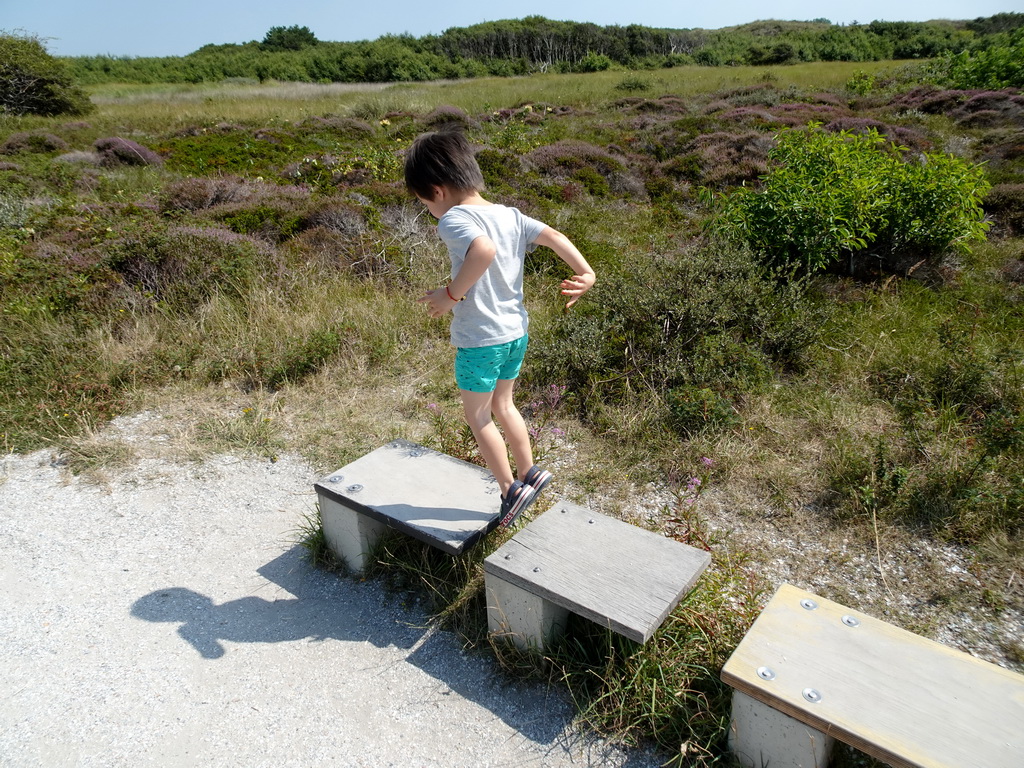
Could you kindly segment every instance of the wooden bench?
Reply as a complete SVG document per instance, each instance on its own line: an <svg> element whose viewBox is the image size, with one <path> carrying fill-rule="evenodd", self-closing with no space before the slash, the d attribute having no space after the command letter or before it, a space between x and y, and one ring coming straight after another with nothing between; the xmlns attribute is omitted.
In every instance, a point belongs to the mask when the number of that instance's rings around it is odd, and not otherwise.
<svg viewBox="0 0 1024 768"><path fill-rule="evenodd" d="M396 440L343 467L315 484L325 537L331 550L354 571L363 571L380 536L390 527L453 555L466 551L497 525L500 507L500 490L492 475L485 469L405 440Z"/></svg>
<svg viewBox="0 0 1024 768"><path fill-rule="evenodd" d="M642 644L648 640L709 564L711 554L628 524L563 501L535 519L484 561L489 628L494 635L511 638L519 647L541 650L559 632L564 629L569 612L580 615Z"/></svg>
<svg viewBox="0 0 1024 768"><path fill-rule="evenodd" d="M735 689L729 746L745 766L779 768L824 768L835 738L898 768L1021 768L1024 764L1024 677L786 584L781 586L723 668L722 679Z"/></svg>

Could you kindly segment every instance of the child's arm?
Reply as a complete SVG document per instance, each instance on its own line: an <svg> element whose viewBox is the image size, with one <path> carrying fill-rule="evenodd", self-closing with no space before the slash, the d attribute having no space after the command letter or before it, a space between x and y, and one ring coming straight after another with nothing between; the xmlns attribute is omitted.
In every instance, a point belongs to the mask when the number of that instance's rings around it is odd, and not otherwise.
<svg viewBox="0 0 1024 768"><path fill-rule="evenodd" d="M566 305L567 309L574 305L579 298L595 284L596 276L590 265L571 241L562 233L550 227L546 227L534 242L552 249L574 272L574 276L561 282L561 294L572 297Z"/></svg>
<svg viewBox="0 0 1024 768"><path fill-rule="evenodd" d="M428 316L440 317L452 309L455 305L485 273L496 255L496 248L494 242L486 236L480 236L473 240L468 250L464 261L455 277L448 285L426 293L418 302L428 302Z"/></svg>

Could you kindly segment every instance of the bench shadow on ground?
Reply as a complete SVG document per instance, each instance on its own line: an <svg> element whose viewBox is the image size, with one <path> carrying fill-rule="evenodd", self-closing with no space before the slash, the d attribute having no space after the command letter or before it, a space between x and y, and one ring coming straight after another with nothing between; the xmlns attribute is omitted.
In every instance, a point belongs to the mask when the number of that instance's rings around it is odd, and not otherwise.
<svg viewBox="0 0 1024 768"><path fill-rule="evenodd" d="M573 707L559 690L539 685L505 680L493 661L483 654L465 653L453 634L432 629L425 612L400 605L378 582L359 582L315 569L304 560L302 546L295 546L258 569L260 575L292 596L275 599L248 596L218 604L207 596L187 587L172 587L151 592L135 601L130 614L145 621L178 624L177 633L205 659L216 660L231 652L225 643L270 643L333 640L370 643L379 648L392 647L410 651L404 660L447 686L437 696L453 692L487 709L526 738L556 751L601 753L605 747L572 734Z"/></svg>

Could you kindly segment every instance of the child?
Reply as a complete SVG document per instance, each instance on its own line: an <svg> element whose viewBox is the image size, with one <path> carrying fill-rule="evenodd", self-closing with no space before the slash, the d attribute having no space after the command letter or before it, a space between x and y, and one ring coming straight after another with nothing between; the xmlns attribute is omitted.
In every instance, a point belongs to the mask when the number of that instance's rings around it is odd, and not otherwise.
<svg viewBox="0 0 1024 768"><path fill-rule="evenodd" d="M538 244L551 248L575 274L561 283L561 293L569 298L567 309L595 284L595 272L566 236L513 208L487 202L481 195L485 182L465 134L454 128L419 135L409 150L405 162L405 185L439 221L438 232L449 251L452 266L450 283L421 297L431 318L452 312L451 341L456 348L455 373L467 419L485 462L499 484L502 496L499 524L507 528L551 480L551 473L534 465L529 435L523 419L513 401L513 389L526 351L528 317L523 301L523 272L525 252ZM519 476L514 478L508 459L510 448ZM509 448L491 417L495 415L503 428Z"/></svg>

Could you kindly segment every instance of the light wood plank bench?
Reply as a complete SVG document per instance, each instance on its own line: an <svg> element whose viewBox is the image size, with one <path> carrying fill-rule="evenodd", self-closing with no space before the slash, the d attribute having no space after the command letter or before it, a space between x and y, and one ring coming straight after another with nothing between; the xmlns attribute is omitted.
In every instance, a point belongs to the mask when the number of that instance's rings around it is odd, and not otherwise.
<svg viewBox="0 0 1024 768"><path fill-rule="evenodd" d="M489 627L493 635L509 637L520 647L542 650L555 634L564 629L569 612L580 615L642 644L649 639L710 563L709 553L563 501L538 517L484 561Z"/></svg>
<svg viewBox="0 0 1024 768"><path fill-rule="evenodd" d="M735 689L729 745L745 766L821 768L827 764L834 738L898 768L1021 768L1024 764L1024 677L786 584L781 586L723 668L722 679Z"/></svg>
<svg viewBox="0 0 1024 768"><path fill-rule="evenodd" d="M364 570L374 546L388 527L454 555L466 551L497 525L500 507L500 490L492 475L485 469L405 440L396 440L350 463L315 484L325 537L332 551L355 572Z"/></svg>

